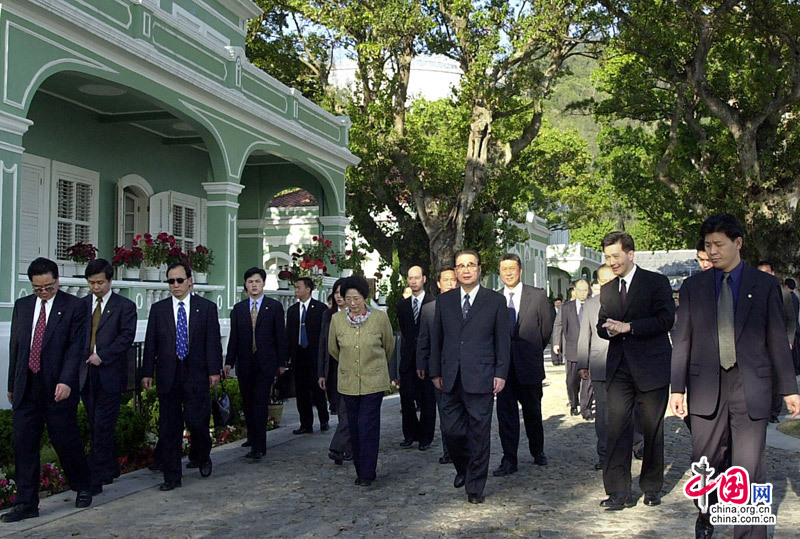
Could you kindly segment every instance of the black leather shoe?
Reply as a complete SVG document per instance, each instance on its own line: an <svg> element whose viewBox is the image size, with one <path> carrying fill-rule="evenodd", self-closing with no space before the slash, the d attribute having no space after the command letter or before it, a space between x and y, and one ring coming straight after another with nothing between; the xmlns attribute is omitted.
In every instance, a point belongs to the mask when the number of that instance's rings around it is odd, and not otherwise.
<svg viewBox="0 0 800 539"><path fill-rule="evenodd" d="M329 451L328 456L329 459L333 460L336 465L342 465L344 459L343 459L342 455L339 454L333 451Z"/></svg>
<svg viewBox="0 0 800 539"><path fill-rule="evenodd" d="M259 451L252 450L246 454L245 457L246 459L250 459L254 461L257 461L261 459L264 455L264 453Z"/></svg>
<svg viewBox="0 0 800 539"><path fill-rule="evenodd" d="M631 493L619 492L615 492L606 499L601 502L600 506L608 510L621 510L627 507L633 507L637 504L630 494Z"/></svg>
<svg viewBox="0 0 800 539"><path fill-rule="evenodd" d="M506 460L500 462L501 463L498 468L493 471L493 475L497 477L506 476L516 472L517 470L517 466Z"/></svg>
<svg viewBox="0 0 800 539"><path fill-rule="evenodd" d="M313 432L313 428L299 427L301 428L296 429L292 431L292 434L297 435L307 434Z"/></svg>
<svg viewBox="0 0 800 539"><path fill-rule="evenodd" d="M26 519L39 517L39 512L38 508L30 508L24 504L17 504L8 512L0 516L0 521L8 523L20 521Z"/></svg>
<svg viewBox="0 0 800 539"><path fill-rule="evenodd" d="M241 444L241 447L251 447L252 445L252 443L249 439Z"/></svg>
<svg viewBox="0 0 800 539"><path fill-rule="evenodd" d="M352 454L345 454L342 456L342 460L346 462L349 462L353 460L353 458Z"/></svg>
<svg viewBox="0 0 800 539"><path fill-rule="evenodd" d="M160 485L159 488L160 491L171 491L182 486L182 485L181 481L166 481Z"/></svg>
<svg viewBox="0 0 800 539"><path fill-rule="evenodd" d="M399 445L404 448L408 448L412 446L414 442L414 440L409 438L405 439L399 444Z"/></svg>
<svg viewBox="0 0 800 539"><path fill-rule="evenodd" d="M362 478L358 484L361 486L366 487L370 487L373 481L374 480L368 479L364 479Z"/></svg>
<svg viewBox="0 0 800 539"><path fill-rule="evenodd" d="M200 473L203 478L210 476L212 473L212 462L209 458L201 465L200 466Z"/></svg>
<svg viewBox="0 0 800 539"><path fill-rule="evenodd" d="M579 412L577 407L571 407L570 411L570 415L572 416L576 416L579 415Z"/></svg>
<svg viewBox="0 0 800 539"><path fill-rule="evenodd" d="M452 459L448 456L443 456L439 458L439 464L450 464L452 463Z"/></svg>
<svg viewBox="0 0 800 539"><path fill-rule="evenodd" d="M186 466L187 469L195 469L200 467L200 465L198 462L194 461L189 461Z"/></svg>
<svg viewBox="0 0 800 539"><path fill-rule="evenodd" d="M468 497L468 502L474 504L480 504L484 503L485 499L486 498L482 495L476 494L469 494Z"/></svg>
<svg viewBox="0 0 800 539"><path fill-rule="evenodd" d="M430 449L431 445L430 443L426 444L420 443L419 446L419 450L422 451L426 451Z"/></svg>
<svg viewBox="0 0 800 539"><path fill-rule="evenodd" d="M714 527L709 521L707 515L700 514L697 519L695 525L695 535L696 539L710 539L713 535L714 531Z"/></svg>
<svg viewBox="0 0 800 539"><path fill-rule="evenodd" d="M594 469L597 470L602 470L603 468L603 463L604 462L600 461L596 463L595 462Z"/></svg>
<svg viewBox="0 0 800 539"><path fill-rule="evenodd" d="M92 485L90 489L90 495L95 496L102 493L103 491L103 485Z"/></svg>
<svg viewBox="0 0 800 539"><path fill-rule="evenodd" d="M649 491L644 493L644 499L643 503L647 506L656 506L661 504L661 500L658 492Z"/></svg>
<svg viewBox="0 0 800 539"><path fill-rule="evenodd" d="M329 426L329 422L325 421L327 422L322 422L320 426L320 431L328 431L330 427Z"/></svg>
<svg viewBox="0 0 800 539"><path fill-rule="evenodd" d="M465 474L457 474L454 479L453 486L456 488L462 488L465 484L465 478L466 480Z"/></svg>
<svg viewBox="0 0 800 539"><path fill-rule="evenodd" d="M549 463L548 462L546 455L542 453L534 457L534 463L537 465L541 466L545 466Z"/></svg>
<svg viewBox="0 0 800 539"><path fill-rule="evenodd" d="M92 502L92 493L88 490L82 490L84 491L79 491L76 497L75 506L78 508L85 508L90 506Z"/></svg>

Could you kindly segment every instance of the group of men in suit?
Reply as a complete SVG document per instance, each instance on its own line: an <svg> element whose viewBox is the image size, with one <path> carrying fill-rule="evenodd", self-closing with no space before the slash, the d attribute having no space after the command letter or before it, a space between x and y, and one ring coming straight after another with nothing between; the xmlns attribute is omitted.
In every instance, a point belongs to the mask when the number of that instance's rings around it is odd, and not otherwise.
<svg viewBox="0 0 800 539"><path fill-rule="evenodd" d="M566 368L566 386L571 415L576 416L580 414L584 419L589 420L595 416L592 409L593 401L593 390L591 377L580 375L578 364L578 345L580 330L585 314L585 306L590 293L590 285L586 279L580 279L575 282L573 289L575 294L575 298L563 304L556 315L553 330L552 354L559 355Z"/></svg>

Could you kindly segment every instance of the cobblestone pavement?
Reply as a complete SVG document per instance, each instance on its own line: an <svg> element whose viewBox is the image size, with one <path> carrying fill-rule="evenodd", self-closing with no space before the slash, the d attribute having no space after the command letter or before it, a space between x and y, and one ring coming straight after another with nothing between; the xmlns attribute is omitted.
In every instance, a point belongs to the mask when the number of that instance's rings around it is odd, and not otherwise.
<svg viewBox="0 0 800 539"><path fill-rule="evenodd" d="M438 464L442 446L438 434L431 450L400 449L400 407L397 395L384 399L378 479L370 488L355 487L353 466L336 466L326 457L331 432L294 436L290 432L297 424L293 401L286 405L284 426L268 434L269 451L259 464L246 462L239 441L213 450L214 475L202 480L196 470L186 470L182 488L166 493L157 490L161 475L144 470L124 476L104 491L87 510L75 510L73 495L54 496L41 502L41 518L0 526L0 534L30 537L59 537L75 535L94 537L354 537L363 536L466 537L617 537L621 538L692 537L696 513L691 502L681 493L689 463L689 438L682 421L669 414L665 423L666 481L662 506L651 508L640 502L632 509L607 513L597 505L604 496L601 473L592 469L596 458L593 423L569 416L562 368L548 364L543 406L549 466L537 467L528 454L523 430L518 473L500 479L490 475L502 457L495 419L492 455L484 505L468 505L464 491L452 488L453 466ZM798 537L800 478L797 440L770 431L770 444L777 435L788 449L767 448L768 480L774 484L773 509L779 519L775 537ZM637 485L639 461L634 461L634 495L641 496ZM732 537L732 527L718 527L717 537Z"/></svg>

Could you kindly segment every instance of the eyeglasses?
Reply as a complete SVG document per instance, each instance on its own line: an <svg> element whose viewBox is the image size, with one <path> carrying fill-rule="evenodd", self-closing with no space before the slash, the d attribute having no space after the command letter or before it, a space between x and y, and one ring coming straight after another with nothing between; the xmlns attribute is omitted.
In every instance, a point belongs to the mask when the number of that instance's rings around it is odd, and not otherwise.
<svg viewBox="0 0 800 539"><path fill-rule="evenodd" d="M473 270L477 268L478 264L474 262L469 262L471 263L455 265L455 269L458 271L463 271L467 269Z"/></svg>
<svg viewBox="0 0 800 539"><path fill-rule="evenodd" d="M33 292L36 293L51 292L55 290L57 286L55 282L53 282L49 284L44 286L39 287L35 286L32 287Z"/></svg>
<svg viewBox="0 0 800 539"><path fill-rule="evenodd" d="M172 285L176 283L179 284L183 284L186 280L187 282L188 278L170 278L165 281L168 285Z"/></svg>
<svg viewBox="0 0 800 539"><path fill-rule="evenodd" d="M344 301L350 303L354 303L360 301L365 301L363 300L365 299L360 296L346 296L345 298L344 296Z"/></svg>

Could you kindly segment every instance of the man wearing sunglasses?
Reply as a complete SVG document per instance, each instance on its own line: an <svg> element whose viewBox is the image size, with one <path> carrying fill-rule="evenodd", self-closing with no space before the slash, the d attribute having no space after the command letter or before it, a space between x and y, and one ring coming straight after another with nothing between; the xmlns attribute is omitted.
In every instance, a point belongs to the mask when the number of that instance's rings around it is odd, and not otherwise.
<svg viewBox="0 0 800 539"><path fill-rule="evenodd" d="M162 443L161 453L164 482L159 488L164 492L181 486L181 447L184 421L191 434L192 446L198 460L201 476L208 477L212 472L212 463L210 458L211 442L209 426L211 404L209 390L219 382L222 365L222 352L217 308L214 303L190 292L192 288L191 268L184 262L170 264L167 273L167 281L172 297L153 304L148 318L142 372L142 386L148 390L153 384L153 375L156 375L160 409L159 424L159 438Z"/></svg>

